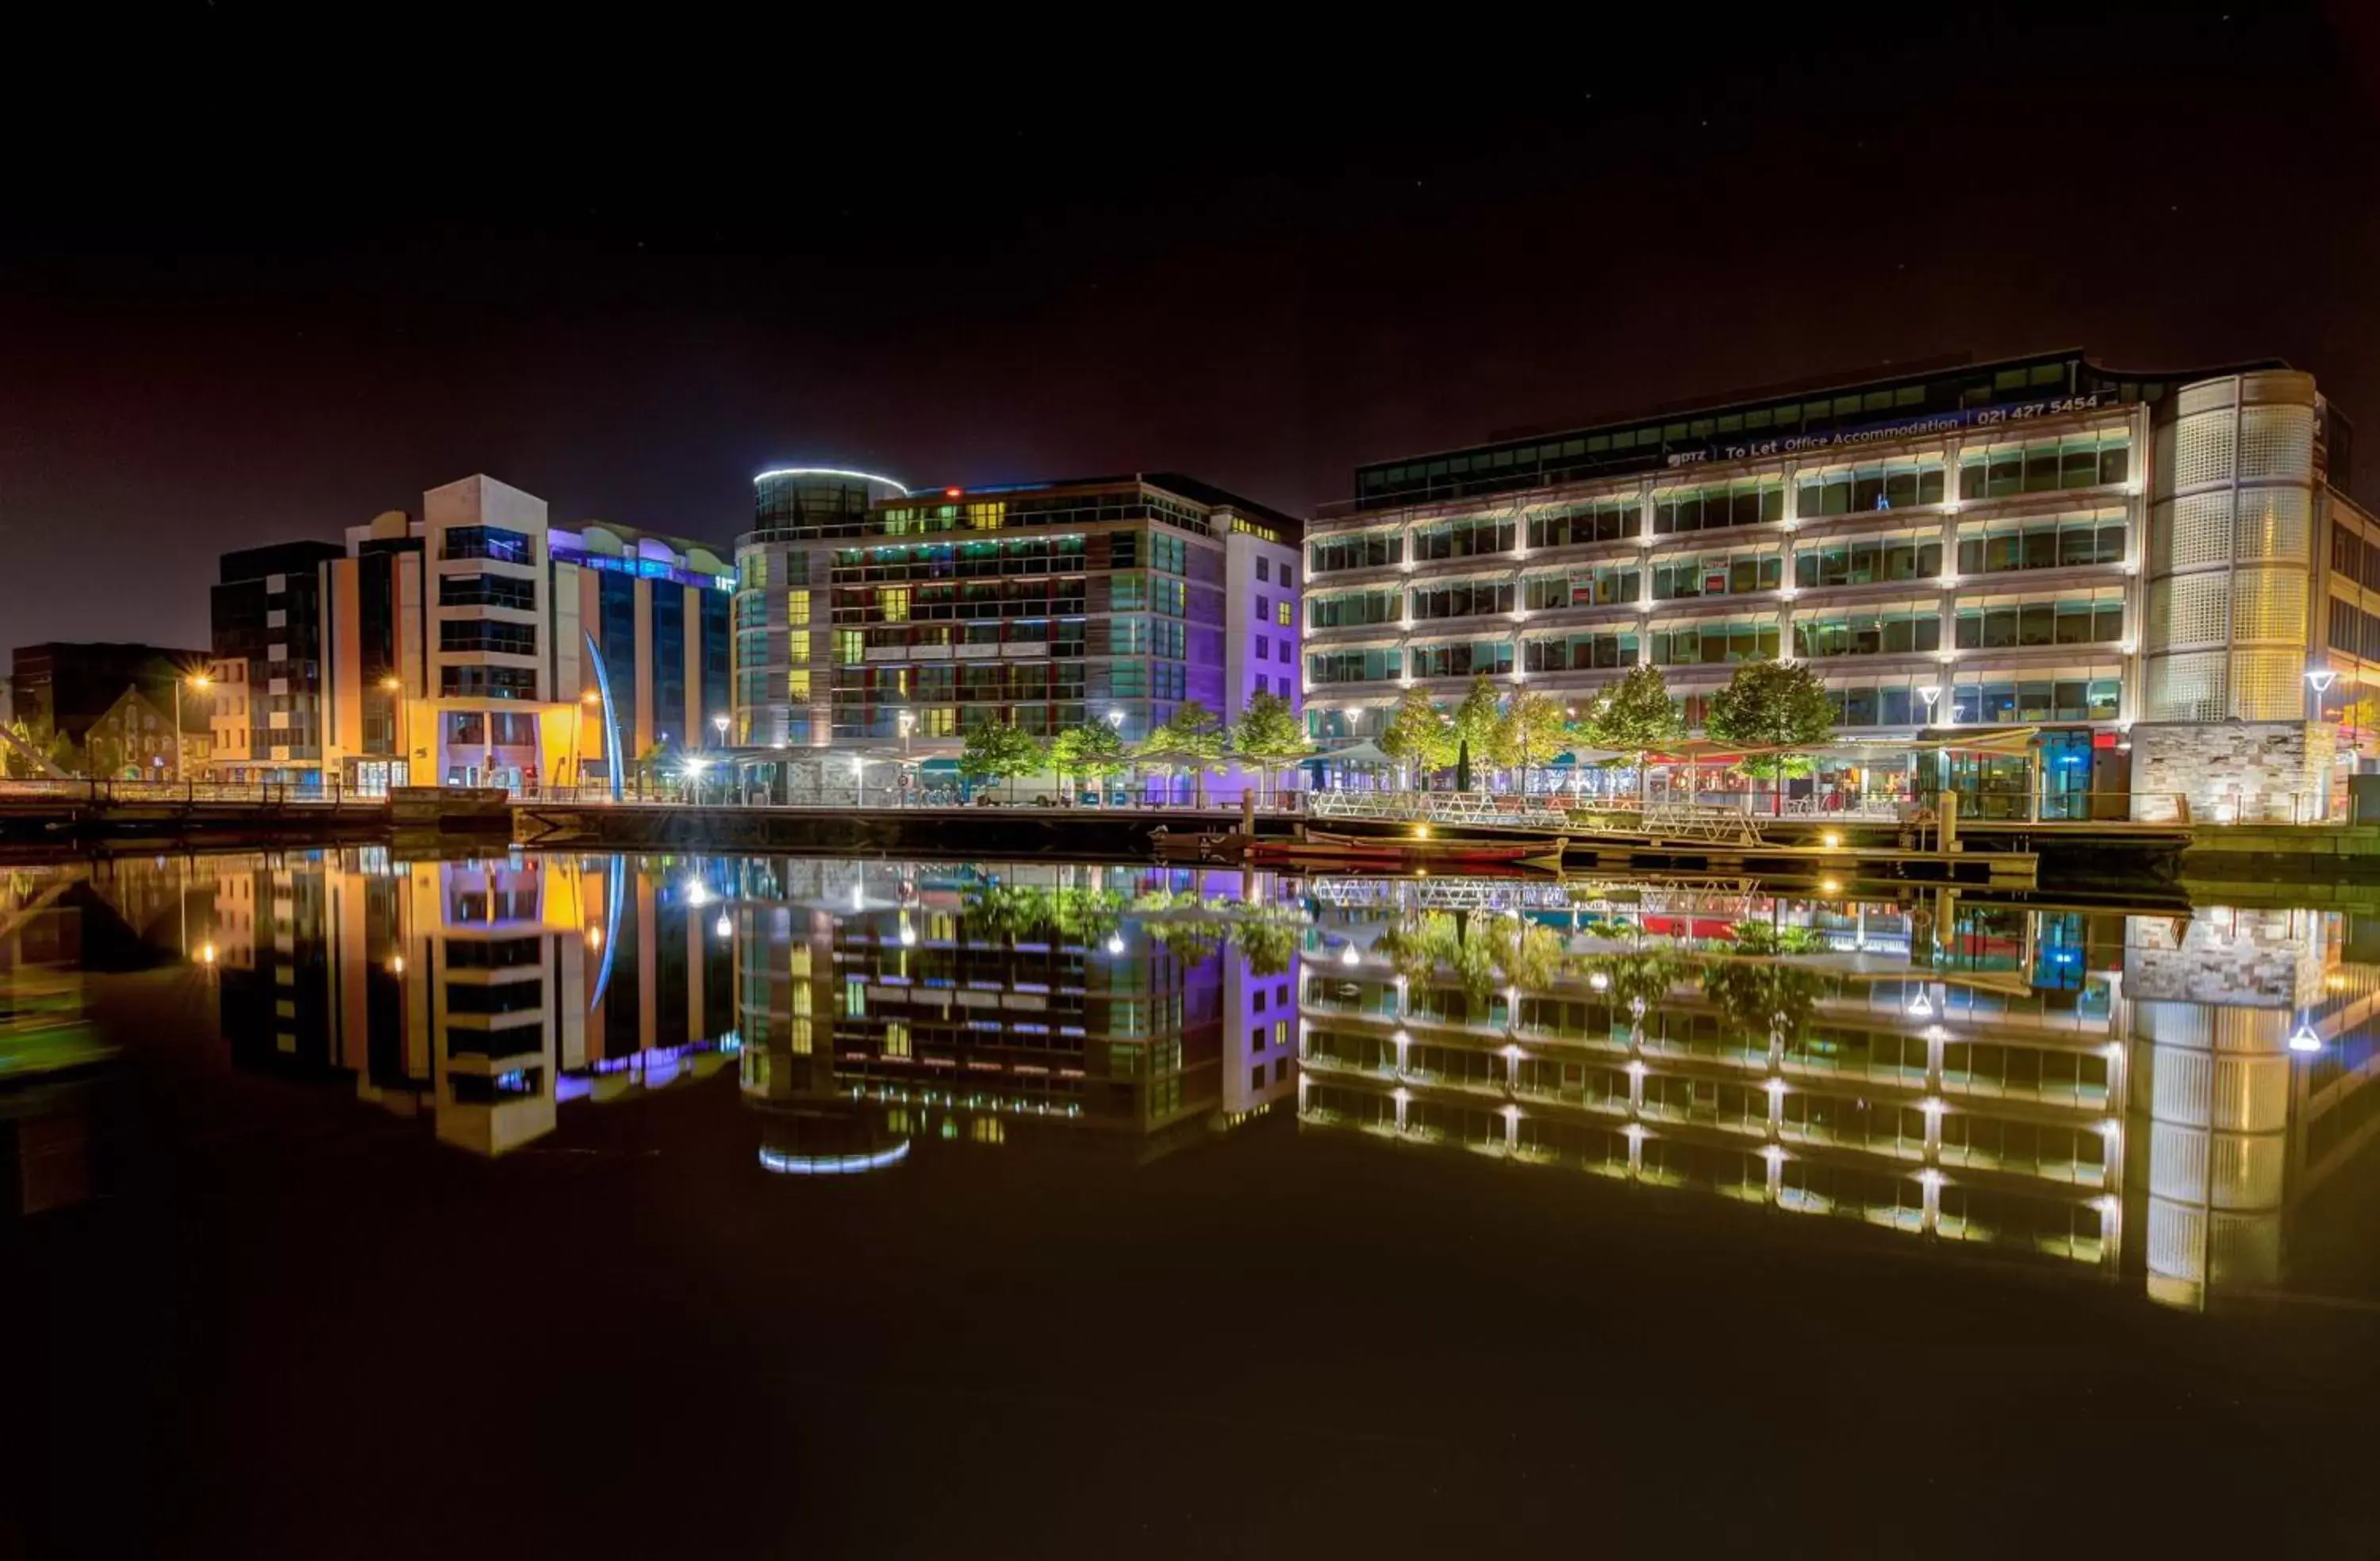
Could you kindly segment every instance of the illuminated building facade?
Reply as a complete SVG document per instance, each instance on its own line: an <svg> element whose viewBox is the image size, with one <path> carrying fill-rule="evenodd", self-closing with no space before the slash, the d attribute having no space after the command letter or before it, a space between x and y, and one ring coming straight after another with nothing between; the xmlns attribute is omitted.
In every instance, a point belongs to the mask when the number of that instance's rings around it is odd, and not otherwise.
<svg viewBox="0 0 2380 1561"><path fill-rule="evenodd" d="M1822 671L1846 735L1901 739L1933 726L2040 725L2045 814L2075 816L2074 793L2136 793L2141 817L2289 811L2331 789L2334 713L2380 672L2380 526L2346 498L2350 429L2307 377L2275 362L2188 374L2135 375L2069 353L1793 387L1359 467L1354 495L1308 526L1305 677L1311 731L1333 744L1377 737L1402 690L1418 685L1451 702L1476 673L1559 696L1588 696L1640 663L1661 667L1694 727L1736 664L1761 657L1799 659ZM2327 668L2338 677L2320 707L2304 673Z"/></svg>
<svg viewBox="0 0 2380 1561"><path fill-rule="evenodd" d="M764 472L756 484L756 529L738 540L737 682L741 741L755 747L906 744L923 756L954 756L970 726L1002 720L1043 736L1112 718L1126 740L1137 740L1193 699L1227 722L1258 692L1298 701L1299 524L1291 518L1184 477L1153 474L1018 486L909 492L885 478L810 467Z"/></svg>
<svg viewBox="0 0 2380 1561"><path fill-rule="evenodd" d="M544 501L481 475L427 491L419 518L392 511L348 531L345 548L307 543L227 555L216 598L216 657L246 661L250 746L217 761L219 778L321 782L325 776L369 793L395 784L541 786L608 780L651 751L717 746L728 713L732 572L706 544L590 521L574 528L550 526Z"/></svg>

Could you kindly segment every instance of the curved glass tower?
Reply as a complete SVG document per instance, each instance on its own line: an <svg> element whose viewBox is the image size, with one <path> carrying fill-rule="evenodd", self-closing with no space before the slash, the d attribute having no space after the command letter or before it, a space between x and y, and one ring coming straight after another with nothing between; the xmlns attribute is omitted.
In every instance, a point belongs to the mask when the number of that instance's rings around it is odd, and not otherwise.
<svg viewBox="0 0 2380 1561"><path fill-rule="evenodd" d="M755 478L755 528L737 539L735 652L736 742L741 745L808 746L828 743L831 672L827 664L828 571L834 541L858 536L873 502L907 494L905 487L890 478L844 468L795 466L764 470Z"/></svg>

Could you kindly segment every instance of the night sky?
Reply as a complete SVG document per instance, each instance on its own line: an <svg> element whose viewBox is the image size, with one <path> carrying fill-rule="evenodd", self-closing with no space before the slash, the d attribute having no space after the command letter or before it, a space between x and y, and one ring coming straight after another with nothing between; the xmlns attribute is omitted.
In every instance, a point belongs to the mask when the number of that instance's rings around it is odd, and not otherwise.
<svg viewBox="0 0 2380 1561"><path fill-rule="evenodd" d="M340 530L479 470L545 497L558 524L593 517L728 542L748 518L751 473L787 461L861 465L918 485L1179 469L1293 512L1346 495L1354 463L1837 369L2081 345L2113 366L2160 369L2275 355L2311 370L2362 431L2358 492L2380 484L2380 6L2249 5L1921 8L1738 31L1718 8L1667 7L1658 33L1434 16L1430 28L1293 58L1282 44L1113 42L1116 58L917 57L737 32L555 38L314 36L232 5L186 12L85 84L63 64L0 111L17 151L0 212L0 647L54 637L206 642L206 588L223 550Z"/></svg>

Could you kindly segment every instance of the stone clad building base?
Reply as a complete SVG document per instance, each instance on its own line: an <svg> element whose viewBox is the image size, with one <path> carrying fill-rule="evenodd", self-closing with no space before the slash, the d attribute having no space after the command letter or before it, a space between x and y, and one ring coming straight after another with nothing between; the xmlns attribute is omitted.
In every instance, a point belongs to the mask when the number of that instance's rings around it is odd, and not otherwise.
<svg viewBox="0 0 2380 1561"><path fill-rule="evenodd" d="M2324 722L2246 722L2234 720L2210 723L2137 723L2129 732L2132 745L2132 819L2157 822L2315 822L2325 819L2336 745L2335 729Z"/></svg>

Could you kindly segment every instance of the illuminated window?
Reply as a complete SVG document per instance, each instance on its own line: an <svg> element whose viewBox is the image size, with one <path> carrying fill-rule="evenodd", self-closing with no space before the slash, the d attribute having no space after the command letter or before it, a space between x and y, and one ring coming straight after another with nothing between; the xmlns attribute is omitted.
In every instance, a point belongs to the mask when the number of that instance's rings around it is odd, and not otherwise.
<svg viewBox="0 0 2380 1561"><path fill-rule="evenodd" d="M990 1144L998 1144L1004 1142L1004 1125L997 1117L982 1117L974 1120L971 1125L971 1137L975 1142Z"/></svg>
<svg viewBox="0 0 2380 1561"><path fill-rule="evenodd" d="M807 669L792 671L787 675L786 696L789 702L807 703L812 698L810 674Z"/></svg>
<svg viewBox="0 0 2380 1561"><path fill-rule="evenodd" d="M886 587L878 592L878 602L883 622L897 623L908 621L910 606L910 590L906 587Z"/></svg>
<svg viewBox="0 0 2380 1561"><path fill-rule="evenodd" d="M840 664L859 664L865 659L865 635L863 631L847 629L835 631L835 659Z"/></svg>
<svg viewBox="0 0 2380 1561"><path fill-rule="evenodd" d="M739 583L743 587L753 588L764 587L768 585L769 568L769 554L764 551L745 555L738 561L741 577Z"/></svg>
<svg viewBox="0 0 2380 1561"><path fill-rule="evenodd" d="M807 630L788 634L786 660L795 666L808 665L811 659L811 646L810 637Z"/></svg>
<svg viewBox="0 0 2380 1561"><path fill-rule="evenodd" d="M909 1025L904 1021L888 1021L886 1027L882 1055L888 1059L907 1059L912 1055Z"/></svg>
<svg viewBox="0 0 2380 1561"><path fill-rule="evenodd" d="M1278 626L1293 626L1293 608L1291 600L1284 599L1277 603L1275 611L1275 621Z"/></svg>
<svg viewBox="0 0 2380 1561"><path fill-rule="evenodd" d="M810 594L808 590L788 591L786 600L786 622L789 626L807 626L810 622Z"/></svg>

